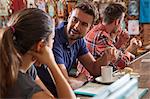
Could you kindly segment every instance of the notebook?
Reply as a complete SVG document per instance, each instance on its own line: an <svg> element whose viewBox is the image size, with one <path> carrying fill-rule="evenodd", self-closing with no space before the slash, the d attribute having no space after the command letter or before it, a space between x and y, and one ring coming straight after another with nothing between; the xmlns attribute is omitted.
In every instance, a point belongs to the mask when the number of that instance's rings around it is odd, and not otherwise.
<svg viewBox="0 0 150 99"><path fill-rule="evenodd" d="M89 82L80 88L79 88L75 90L74 91L75 94L78 95L82 95L88 98L89 97L93 97L95 99L99 99L100 96L101 98L102 99L108 99L108 96L109 98L112 94L112 96L119 92L119 94L121 90L123 92L119 95L123 95L121 96L126 97L134 96L130 98L132 99L132 98L136 99L133 97L138 97L138 99L139 99L143 96L148 92L148 88L138 88L137 79L133 79L132 77L132 80L128 74L119 79L115 82L110 85L106 85L93 82ZM123 86L125 86L126 84L127 88ZM128 94L125 93L129 92L128 93ZM125 99L127 98L122 98ZM128 83L130 84L127 84ZM131 90L128 90L129 89ZM131 95L132 94L134 95Z"/></svg>
<svg viewBox="0 0 150 99"><path fill-rule="evenodd" d="M127 74L126 75L122 77L115 82L110 85L106 85L92 82L89 82L80 88L79 88L75 90L74 89L74 93L78 95L78 94L81 95L92 96L96 96L98 94L102 93L101 97L103 95L107 95L111 93L109 92L112 92L116 90L125 84L126 84L126 82L130 80L130 76L131 75Z"/></svg>
<svg viewBox="0 0 150 99"><path fill-rule="evenodd" d="M83 95L92 97L98 94L98 92L105 90L106 87L108 87L108 85L105 85L92 82L89 82L83 86L82 87L75 90L74 91L75 94L79 95Z"/></svg>

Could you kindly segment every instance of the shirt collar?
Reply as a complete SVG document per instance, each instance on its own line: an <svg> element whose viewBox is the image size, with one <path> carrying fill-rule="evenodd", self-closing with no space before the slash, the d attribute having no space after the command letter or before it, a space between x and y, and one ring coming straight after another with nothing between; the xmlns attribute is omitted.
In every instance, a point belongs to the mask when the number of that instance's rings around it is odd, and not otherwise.
<svg viewBox="0 0 150 99"><path fill-rule="evenodd" d="M103 32L101 32L105 37L110 38L110 34L108 33L107 32L104 25L100 23L98 25L94 27L94 32L96 32L100 30L101 31Z"/></svg>
<svg viewBox="0 0 150 99"><path fill-rule="evenodd" d="M105 26L103 24L99 23L96 27L95 25L94 32L98 32L101 31L101 33L104 37L108 38L109 41L108 44L111 45L115 42L111 39L110 35L106 30Z"/></svg>
<svg viewBox="0 0 150 99"><path fill-rule="evenodd" d="M61 29L60 30L60 34L59 32L60 36L59 35L61 42L59 43L62 43L64 45L69 45L68 38L67 40L67 35L66 35L64 30L65 26L69 23L65 21L61 23L60 22L60 26L59 24L57 28Z"/></svg>

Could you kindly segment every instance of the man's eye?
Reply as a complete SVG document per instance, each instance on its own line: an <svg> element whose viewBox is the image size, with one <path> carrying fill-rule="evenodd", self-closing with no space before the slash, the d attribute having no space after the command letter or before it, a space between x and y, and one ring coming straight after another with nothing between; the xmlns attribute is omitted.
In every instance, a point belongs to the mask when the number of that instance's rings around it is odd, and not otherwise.
<svg viewBox="0 0 150 99"><path fill-rule="evenodd" d="M88 23L82 22L82 25L88 27Z"/></svg>
<svg viewBox="0 0 150 99"><path fill-rule="evenodd" d="M78 19L74 17L72 21L73 22L78 22Z"/></svg>

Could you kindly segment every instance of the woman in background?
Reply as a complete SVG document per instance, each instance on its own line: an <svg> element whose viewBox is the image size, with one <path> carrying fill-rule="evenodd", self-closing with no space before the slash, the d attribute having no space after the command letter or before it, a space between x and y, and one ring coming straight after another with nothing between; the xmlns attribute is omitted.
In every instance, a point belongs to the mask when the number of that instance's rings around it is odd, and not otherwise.
<svg viewBox="0 0 150 99"><path fill-rule="evenodd" d="M55 81L58 94L58 98L75 98L75 96L71 88L65 79L56 63L55 62L52 51L53 40L54 36L53 25L52 19L43 11L35 8L31 8L29 9L25 9L17 13L11 17L8 23L8 27L4 32L1 39L0 40L0 89L0 98L30 98L35 99L33 98L39 99L54 98L53 94L48 94L44 91L37 85L36 84L26 72L30 67L33 64L37 61L44 64L47 64L52 73L53 76Z"/></svg>

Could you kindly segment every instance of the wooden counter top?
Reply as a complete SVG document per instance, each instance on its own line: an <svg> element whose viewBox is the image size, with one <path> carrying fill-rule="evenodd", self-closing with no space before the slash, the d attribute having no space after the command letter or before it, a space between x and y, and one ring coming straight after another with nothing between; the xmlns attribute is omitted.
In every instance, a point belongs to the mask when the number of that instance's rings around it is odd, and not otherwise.
<svg viewBox="0 0 150 99"><path fill-rule="evenodd" d="M133 68L134 72L136 72L140 74L139 83L139 87L144 88L149 88L149 92L141 99L150 99L150 51L146 53L137 58L138 59L133 60L129 66ZM147 59L146 60L146 61L143 60Z"/></svg>

